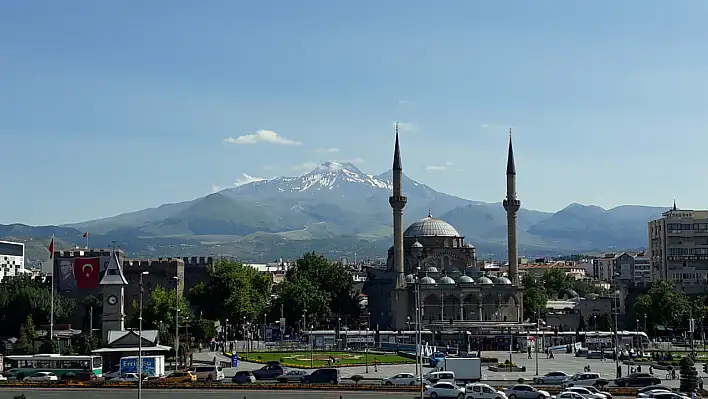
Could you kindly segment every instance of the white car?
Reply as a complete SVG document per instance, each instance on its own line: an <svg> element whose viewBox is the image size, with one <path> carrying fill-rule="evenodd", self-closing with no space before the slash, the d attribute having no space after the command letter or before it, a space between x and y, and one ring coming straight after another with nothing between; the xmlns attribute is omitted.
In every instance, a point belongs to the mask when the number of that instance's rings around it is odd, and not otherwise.
<svg viewBox="0 0 708 399"><path fill-rule="evenodd" d="M124 382L137 382L139 381L139 377L137 373L127 373L123 374L118 378L113 381Z"/></svg>
<svg viewBox="0 0 708 399"><path fill-rule="evenodd" d="M689 399L689 397L687 396L671 392L661 392L653 394L652 398L655 399Z"/></svg>
<svg viewBox="0 0 708 399"><path fill-rule="evenodd" d="M553 396L553 399L585 399L580 394L573 392L569 391L565 391Z"/></svg>
<svg viewBox="0 0 708 399"><path fill-rule="evenodd" d="M554 372L550 372L540 377L534 377L533 382L540 385L558 385L562 383L566 379L572 376L562 371L556 371Z"/></svg>
<svg viewBox="0 0 708 399"><path fill-rule="evenodd" d="M498 391L491 386L487 384L481 383L474 383L466 385L465 389L466 399L507 399L506 394L502 391Z"/></svg>
<svg viewBox="0 0 708 399"><path fill-rule="evenodd" d="M386 378L382 380L382 385L407 385L412 386L421 383L422 379L421 377L417 377L411 373L402 373L391 377Z"/></svg>
<svg viewBox="0 0 708 399"><path fill-rule="evenodd" d="M0 382L5 382L9 380L4 376L1 374L0 375Z"/></svg>
<svg viewBox="0 0 708 399"><path fill-rule="evenodd" d="M551 397L551 396L548 392L543 390L539 390L532 386L525 384L518 384L508 388L504 390L509 399L547 399Z"/></svg>
<svg viewBox="0 0 708 399"><path fill-rule="evenodd" d="M450 398L465 399L465 389L458 386L452 383L446 382L440 382L436 384L431 386L429 385L425 387L425 393L426 397L435 398Z"/></svg>
<svg viewBox="0 0 708 399"><path fill-rule="evenodd" d="M456 380L454 372L448 371L437 371L426 374L424 377L426 385L434 385L441 382L445 382L450 383L454 385Z"/></svg>
<svg viewBox="0 0 708 399"><path fill-rule="evenodd" d="M54 373L50 372L38 372L28 377L23 378L25 381L40 382L47 382L58 381L58 378Z"/></svg>
<svg viewBox="0 0 708 399"><path fill-rule="evenodd" d="M601 393L592 391L586 387L577 386L569 387L564 390L564 392L574 392L580 395L586 399L607 399L606 395Z"/></svg>
<svg viewBox="0 0 708 399"><path fill-rule="evenodd" d="M582 373L578 373L567 379L562 382L561 386L564 388L576 386L587 386L596 385L601 378L600 374L596 372L584 372Z"/></svg>
<svg viewBox="0 0 708 399"><path fill-rule="evenodd" d="M637 395L638 398L648 398L652 397L657 394L664 393L669 393L673 392L668 389L664 388L656 388L658 389L654 389L643 392L639 392Z"/></svg>

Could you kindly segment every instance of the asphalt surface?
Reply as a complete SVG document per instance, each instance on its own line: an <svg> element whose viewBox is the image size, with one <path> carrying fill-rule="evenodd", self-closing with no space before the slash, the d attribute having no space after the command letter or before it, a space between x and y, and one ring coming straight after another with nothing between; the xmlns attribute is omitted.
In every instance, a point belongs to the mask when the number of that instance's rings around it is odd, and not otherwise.
<svg viewBox="0 0 708 399"><path fill-rule="evenodd" d="M368 399L381 398L384 394L387 398L398 399L409 399L420 398L413 393L377 392L312 391L262 391L258 392L249 390L240 391L233 390L144 390L142 394L143 399L192 399L197 396L208 395L208 399L287 399L291 398L300 399L346 399L357 398ZM62 389L27 389L1 388L0 393L0 399L11 399L22 394L28 399L123 399L137 396L137 390L115 389L80 389L76 390Z"/></svg>
<svg viewBox="0 0 708 399"><path fill-rule="evenodd" d="M585 365L589 365L592 371L599 372L602 377L612 382L616 373L616 365L614 361L610 360L588 359L564 353L556 353L554 359L546 359L545 354L539 354L538 365L538 375L543 375L549 372L562 371L571 374L582 372ZM526 366L527 372L493 372L482 366L482 379L487 382L503 386L513 385L520 377L530 383L536 374L536 358L528 359L527 353L512 353L512 361L519 366ZM404 364L400 365L384 365L378 367L378 373L372 366L368 366L368 374L365 366L341 367L340 372L343 382L351 381L350 377L357 374L371 380L361 382L377 384L383 379L401 373L415 373L415 364ZM246 370L253 370L261 368L262 364L240 361L237 368L225 368L224 372L228 381L237 371ZM218 352L204 352L195 354L195 359L211 361L214 356L223 361L229 360ZM678 389L679 380L665 380L666 372L662 370L654 370L654 375L662 379L662 384ZM486 357L496 357L502 362L509 359L509 352L493 352L489 351L481 354ZM702 371L702 364L697 364L696 368L700 377L704 377L708 383L708 376ZM623 377L629 373L628 365L622 365ZM427 373L432 369L424 366L423 372ZM648 372L647 368L643 366L641 371Z"/></svg>

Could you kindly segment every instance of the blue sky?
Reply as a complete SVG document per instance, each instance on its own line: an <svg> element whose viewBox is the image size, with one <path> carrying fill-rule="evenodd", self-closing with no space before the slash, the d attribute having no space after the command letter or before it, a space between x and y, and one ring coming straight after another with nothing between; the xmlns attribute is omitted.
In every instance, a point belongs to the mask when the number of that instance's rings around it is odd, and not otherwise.
<svg viewBox="0 0 708 399"><path fill-rule="evenodd" d="M439 190L471 199L495 202L503 198L507 127L513 125L520 196L525 207L553 211L575 202L611 207L621 204L670 205L674 196L681 207L707 208L708 187L698 171L706 168L708 101L708 3L704 1L444 1L401 0L197 1L164 0L115 2L79 1L44 2L16 0L0 4L0 132L4 193L0 198L0 223L50 224L86 220L198 197L249 176L266 177L303 174L301 165L326 160L356 160L363 171L374 174L390 169L393 140L392 121L405 123L401 138L405 173ZM267 140L252 144L233 144L224 140L261 132Z"/></svg>

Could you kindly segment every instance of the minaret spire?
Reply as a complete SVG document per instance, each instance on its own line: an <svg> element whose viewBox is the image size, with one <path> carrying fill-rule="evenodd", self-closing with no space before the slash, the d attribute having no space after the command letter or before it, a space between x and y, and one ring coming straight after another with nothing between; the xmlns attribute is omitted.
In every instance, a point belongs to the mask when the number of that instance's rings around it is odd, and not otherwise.
<svg viewBox="0 0 708 399"><path fill-rule="evenodd" d="M395 127L395 144L393 164L393 170L402 170L402 166L400 153L399 140L399 133L398 122L396 122Z"/></svg>
<svg viewBox="0 0 708 399"><path fill-rule="evenodd" d="M509 277L513 285L517 286L521 284L518 277L518 242L517 219L517 214L521 204L517 197L516 188L516 172L511 134L511 129L509 129L509 138L508 155L506 171L506 197L502 202L507 214L508 243Z"/></svg>
<svg viewBox="0 0 708 399"><path fill-rule="evenodd" d="M397 275L397 286L401 287L405 286L404 267L403 230L403 210L407 202L407 198L402 193L402 180L403 174L400 150L399 139L398 122L395 125L395 144L392 175L392 195L389 199L390 206L392 207L393 215L394 244L393 269Z"/></svg>

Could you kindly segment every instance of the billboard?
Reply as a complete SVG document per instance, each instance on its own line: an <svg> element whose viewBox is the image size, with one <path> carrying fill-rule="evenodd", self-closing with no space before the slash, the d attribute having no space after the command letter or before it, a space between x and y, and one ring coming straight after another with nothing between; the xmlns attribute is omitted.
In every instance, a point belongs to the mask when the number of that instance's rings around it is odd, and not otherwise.
<svg viewBox="0 0 708 399"><path fill-rule="evenodd" d="M120 361L120 367L121 373L138 373L137 367L138 359L137 357L133 358L122 358ZM156 362L154 357L143 357L142 360L143 363L142 374L146 376L156 376Z"/></svg>
<svg viewBox="0 0 708 399"><path fill-rule="evenodd" d="M99 271L99 281L110 262L111 254L107 253L97 256L90 256L94 254L88 251L79 251L75 257L61 257L57 259L57 274L58 282L56 283L60 292L69 292L77 289L77 281L74 272L74 263L77 258L81 258L85 256L94 258L98 257Z"/></svg>

